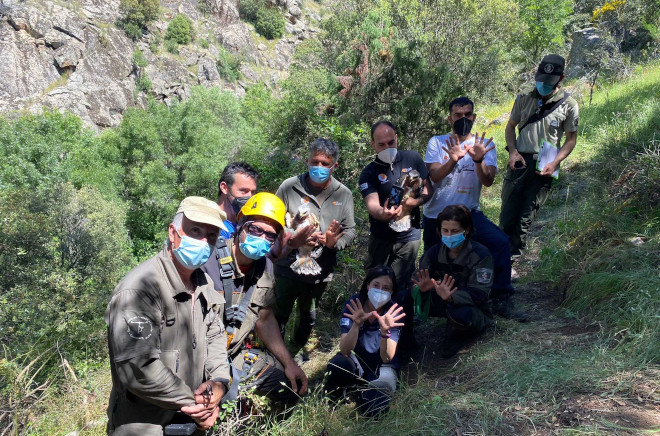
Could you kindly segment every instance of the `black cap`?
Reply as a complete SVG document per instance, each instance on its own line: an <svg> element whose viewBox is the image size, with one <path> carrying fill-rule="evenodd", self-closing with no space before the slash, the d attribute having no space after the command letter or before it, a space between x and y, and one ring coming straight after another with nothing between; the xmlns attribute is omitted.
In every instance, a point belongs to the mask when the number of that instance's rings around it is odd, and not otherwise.
<svg viewBox="0 0 660 436"><path fill-rule="evenodd" d="M544 57L539 65L535 78L536 81L550 84L554 84L558 83L564 71L565 64L565 60L563 57L556 54L549 54Z"/></svg>

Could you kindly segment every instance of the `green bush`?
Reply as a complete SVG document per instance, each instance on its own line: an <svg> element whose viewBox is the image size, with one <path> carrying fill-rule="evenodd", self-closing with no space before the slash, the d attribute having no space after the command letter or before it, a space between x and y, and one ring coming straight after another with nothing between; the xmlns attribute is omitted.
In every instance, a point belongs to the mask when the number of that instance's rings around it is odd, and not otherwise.
<svg viewBox="0 0 660 436"><path fill-rule="evenodd" d="M174 54L178 54L179 52L179 45L176 41L170 40L165 40L164 45L167 52Z"/></svg>
<svg viewBox="0 0 660 436"><path fill-rule="evenodd" d="M186 16L179 13L169 24L166 32L165 39L167 41L173 41L178 44L185 45L190 43L194 38L193 22Z"/></svg>
<svg viewBox="0 0 660 436"><path fill-rule="evenodd" d="M152 84L152 83L149 77L144 73L142 73L138 78L136 84L137 89L140 91L147 93L151 90Z"/></svg>
<svg viewBox="0 0 660 436"><path fill-rule="evenodd" d="M228 81L232 82L236 82L240 77L240 72L239 70L241 62L238 56L231 53L223 47L220 47L219 52L218 59L216 65L219 73L222 78Z"/></svg>
<svg viewBox="0 0 660 436"><path fill-rule="evenodd" d="M256 15L255 30L261 35L268 39L273 39L281 37L284 33L285 27L285 20L280 11L274 8L264 8L259 9Z"/></svg>
<svg viewBox="0 0 660 436"><path fill-rule="evenodd" d="M139 68L143 68L147 66L148 65L147 61L144 56L143 52L139 49L136 49L133 54L132 58L132 62L133 66Z"/></svg>
<svg viewBox="0 0 660 436"><path fill-rule="evenodd" d="M263 0L241 0L239 3L239 14L242 19L249 22L254 23L257 21L257 12L262 8L266 6Z"/></svg>
<svg viewBox="0 0 660 436"><path fill-rule="evenodd" d="M120 11L121 17L118 23L119 27L123 28L129 37L135 40L142 36L142 29L150 22L158 18L160 4L159 0L120 0Z"/></svg>

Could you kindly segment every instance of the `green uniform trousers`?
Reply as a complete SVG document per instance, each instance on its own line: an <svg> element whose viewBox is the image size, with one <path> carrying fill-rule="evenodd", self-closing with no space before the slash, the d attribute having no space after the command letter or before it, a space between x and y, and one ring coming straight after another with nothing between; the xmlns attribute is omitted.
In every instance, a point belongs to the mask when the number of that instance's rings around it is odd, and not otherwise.
<svg viewBox="0 0 660 436"><path fill-rule="evenodd" d="M297 299L297 316L295 320L295 324L293 338L293 344L297 347L302 347L306 344L308 340L316 320L316 309L318 302L327 287L328 282L323 282L315 284L303 282L275 274L275 286L276 302L274 306L274 314L284 334L284 330L293 309L294 305Z"/></svg>
<svg viewBox="0 0 660 436"><path fill-rule="evenodd" d="M521 153L525 159L526 167L514 169L508 168L504 180L502 191L502 202L500 216L500 227L509 238L512 256L520 255L526 244L527 234L532 223L535 219L541 206L545 203L549 195L553 178L548 176L541 176L536 173L536 161L533 154Z"/></svg>
<svg viewBox="0 0 660 436"><path fill-rule="evenodd" d="M413 241L398 243L377 238L372 235L369 237L367 257L365 263L365 269L369 269L376 266L383 265L390 266L394 271L396 278L398 291L406 290L409 286L410 281L415 268L415 263L421 244L421 239Z"/></svg>

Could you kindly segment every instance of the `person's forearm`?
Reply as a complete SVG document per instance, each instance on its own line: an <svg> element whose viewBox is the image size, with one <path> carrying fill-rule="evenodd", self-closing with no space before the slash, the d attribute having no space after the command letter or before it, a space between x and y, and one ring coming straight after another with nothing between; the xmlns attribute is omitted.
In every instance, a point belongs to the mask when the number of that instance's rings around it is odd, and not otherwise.
<svg viewBox="0 0 660 436"><path fill-rule="evenodd" d="M448 175L452 171L456 164L450 157L445 163L435 163L427 164L428 169L430 178L433 183L438 183Z"/></svg>
<svg viewBox="0 0 660 436"><path fill-rule="evenodd" d="M475 163L476 173L479 180L482 185L488 187L492 185L494 181L495 175L495 169L487 166L485 160L485 156L480 163Z"/></svg>
<svg viewBox="0 0 660 436"><path fill-rule="evenodd" d="M344 335L340 340L340 353L345 356L348 357L354 349L358 340L359 330L361 328L354 323L348 333Z"/></svg>
<svg viewBox="0 0 660 436"><path fill-rule="evenodd" d="M390 363L394 356L396 351L397 343L393 340L389 338L385 338L381 337L380 340L380 356L383 363Z"/></svg>
<svg viewBox="0 0 660 436"><path fill-rule="evenodd" d="M136 396L165 409L178 410L182 407L194 405L195 401L192 389L187 386L183 380L177 377L164 365L160 359L147 356L139 356L127 361L116 364L116 371L119 379L126 389Z"/></svg>
<svg viewBox="0 0 660 436"><path fill-rule="evenodd" d="M205 366L208 379L223 383L228 386L230 380L229 367L227 357L227 338L226 333L218 320L222 318L222 312L216 313L216 320L211 325L207 334L208 350Z"/></svg>
<svg viewBox="0 0 660 436"><path fill-rule="evenodd" d="M509 153L517 152L516 144L516 140L515 127L510 127L508 124L505 130L505 139L508 149Z"/></svg>
<svg viewBox="0 0 660 436"><path fill-rule="evenodd" d="M564 144L559 151L555 159L555 163L558 164L568 157L575 147L576 145L576 141L577 137L576 136L568 138Z"/></svg>
<svg viewBox="0 0 660 436"><path fill-rule="evenodd" d="M256 323L255 328L257 334L265 346L271 353L285 368L294 362L284 343L278 324L274 316L271 308L262 308L259 312L259 317Z"/></svg>

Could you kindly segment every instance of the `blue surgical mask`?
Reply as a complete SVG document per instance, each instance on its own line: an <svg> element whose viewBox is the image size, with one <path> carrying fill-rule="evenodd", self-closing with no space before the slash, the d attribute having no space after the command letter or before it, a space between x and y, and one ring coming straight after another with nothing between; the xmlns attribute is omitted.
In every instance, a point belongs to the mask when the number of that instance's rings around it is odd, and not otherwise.
<svg viewBox="0 0 660 436"><path fill-rule="evenodd" d="M548 84L541 82L536 82L536 88L538 92L541 96L547 96L551 94L555 87L555 85L553 84Z"/></svg>
<svg viewBox="0 0 660 436"><path fill-rule="evenodd" d="M266 240L262 238L248 234L247 233L245 241L239 244L240 251L247 257L253 260L257 260L263 258L270 250L272 244Z"/></svg>
<svg viewBox="0 0 660 436"><path fill-rule="evenodd" d="M447 247L451 249L455 248L459 246L465 241L465 237L464 232L449 236L444 236L444 235L441 237L442 241Z"/></svg>
<svg viewBox="0 0 660 436"><path fill-rule="evenodd" d="M318 184L325 183L329 179L330 175L330 169L322 166L309 166L309 175L311 180L315 183L320 183Z"/></svg>
<svg viewBox="0 0 660 436"><path fill-rule="evenodd" d="M181 265L190 270L196 269L205 264L209 258L211 253L211 248L207 242L192 238L186 235L181 236L177 229L177 233L181 238L180 246L172 251L174 255Z"/></svg>
<svg viewBox="0 0 660 436"><path fill-rule="evenodd" d="M370 302L371 302L375 309L378 309L390 301L392 295L388 292L380 289L374 288L370 288L368 291L368 298Z"/></svg>

